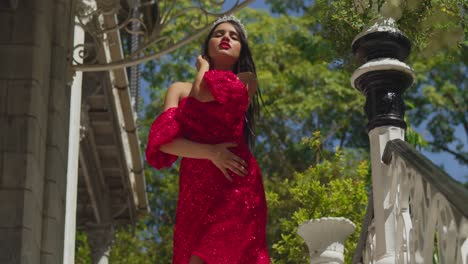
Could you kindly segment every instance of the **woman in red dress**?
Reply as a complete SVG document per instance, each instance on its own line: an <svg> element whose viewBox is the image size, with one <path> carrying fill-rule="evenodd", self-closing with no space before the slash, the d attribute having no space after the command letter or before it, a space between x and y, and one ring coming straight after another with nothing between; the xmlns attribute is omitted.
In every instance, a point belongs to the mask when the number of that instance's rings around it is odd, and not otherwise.
<svg viewBox="0 0 468 264"><path fill-rule="evenodd" d="M198 56L196 65L198 72L194 83L176 82L169 87L165 100L164 112L157 117L150 130L146 152L147 161L157 169L170 166L179 156L183 157L180 166L179 193L174 234L173 264L263 264L270 263L268 255L265 230L266 226L267 210L263 184L259 167L249 149L249 140L251 143L254 104L257 87L255 66L248 46L246 32L242 24L233 15L216 20L204 44L203 56Z"/></svg>

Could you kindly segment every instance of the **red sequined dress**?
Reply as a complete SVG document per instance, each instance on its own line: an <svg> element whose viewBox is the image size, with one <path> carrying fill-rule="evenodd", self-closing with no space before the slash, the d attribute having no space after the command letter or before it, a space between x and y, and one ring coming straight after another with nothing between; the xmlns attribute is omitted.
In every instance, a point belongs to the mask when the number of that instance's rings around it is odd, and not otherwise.
<svg viewBox="0 0 468 264"><path fill-rule="evenodd" d="M209 160L201 159L183 158L180 167L179 191L174 236L173 264L188 264L191 255L196 254L208 264L261 264L270 263L267 248L265 231L266 227L267 209L261 172L244 139L243 133L244 119L249 102L248 92L244 84L231 71L209 70L203 77L215 100L203 103L192 97L187 97L181 100L178 107L171 108L162 113L153 123L150 131L146 153L147 161L157 169L170 166L178 157L162 152L158 148L180 136L196 142L211 144L230 142L236 142L239 146L229 149L234 153L246 161L248 165L248 175L243 177L231 172L232 182L228 180L218 168Z"/></svg>

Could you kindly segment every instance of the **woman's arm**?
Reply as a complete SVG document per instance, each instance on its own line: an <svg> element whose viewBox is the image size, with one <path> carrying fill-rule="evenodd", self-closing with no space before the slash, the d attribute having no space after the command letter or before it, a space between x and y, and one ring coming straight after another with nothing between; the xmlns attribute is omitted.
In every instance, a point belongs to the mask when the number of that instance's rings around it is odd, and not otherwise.
<svg viewBox="0 0 468 264"><path fill-rule="evenodd" d="M228 179L232 180L226 170L230 170L235 173L242 176L246 175L248 172L246 168L247 166L245 161L230 151L229 148L235 147L238 145L234 143L208 144L199 143L183 138L178 138L160 147L160 151L170 154L188 158L203 159L207 159L213 162L214 165L219 168Z"/></svg>
<svg viewBox="0 0 468 264"><path fill-rule="evenodd" d="M205 74L209 69L210 67L208 61L203 57L199 55L197 58L196 62L197 74L191 90L190 92L190 96L194 97L201 101L209 101L214 99L212 93L207 91L203 78Z"/></svg>
<svg viewBox="0 0 468 264"><path fill-rule="evenodd" d="M164 106L164 111L165 111L170 108L179 106L178 105L181 98L188 96L190 92L191 88L192 85L190 83L180 82L175 82L169 87L165 97Z"/></svg>
<svg viewBox="0 0 468 264"><path fill-rule="evenodd" d="M211 145L207 144L198 143L184 138L177 138L169 143L160 146L160 150L163 152L174 155L187 158L202 159L210 159L213 155Z"/></svg>

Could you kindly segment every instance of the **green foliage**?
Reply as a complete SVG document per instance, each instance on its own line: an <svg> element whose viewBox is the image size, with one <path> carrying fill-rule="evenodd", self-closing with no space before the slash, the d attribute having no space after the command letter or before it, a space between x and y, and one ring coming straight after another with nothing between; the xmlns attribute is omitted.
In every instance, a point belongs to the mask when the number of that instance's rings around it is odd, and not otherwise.
<svg viewBox="0 0 468 264"><path fill-rule="evenodd" d="M426 50L426 52L441 52L448 48L454 48L462 42L467 29L466 10L467 6L465 0L395 0L391 1L375 0L347 1L343 0L335 1L319 0L313 1L291 1L267 0L271 5L272 11L281 14L286 14L290 11L303 13L302 17L308 17L313 23L312 30L317 31L332 43L334 56L345 58L349 58L350 52L350 44L355 36L366 27L371 25L376 19L381 18L391 17L398 21L399 28L407 34L418 51Z"/></svg>
<svg viewBox="0 0 468 264"><path fill-rule="evenodd" d="M148 200L152 210L151 214L139 220L136 226L132 228L128 226L120 226L116 231L112 246L111 254L109 259L110 263L137 264L171 263L172 259L173 235L173 228L175 221L175 210L178 187L177 167L173 169L168 169L160 173L152 169L145 170ZM75 256L76 254L75 262L79 264L91 264L90 249L85 232L79 231L77 235Z"/></svg>
<svg viewBox="0 0 468 264"><path fill-rule="evenodd" d="M87 241L87 237L85 233L81 231L77 231L76 233L75 250L75 263L78 264L86 264L91 263L91 253L89 245Z"/></svg>
<svg viewBox="0 0 468 264"><path fill-rule="evenodd" d="M428 146L428 142L425 140L423 136L414 130L412 126L409 125L406 129L405 132L405 140L412 145L419 149ZM409 123L407 118L405 116L405 122Z"/></svg>
<svg viewBox="0 0 468 264"><path fill-rule="evenodd" d="M283 178L288 176L293 171L305 169L313 160L309 149L299 143L301 138L309 136L311 131L319 130L323 135L323 148L331 149L337 144L342 147L367 147L368 141L364 126L366 122L363 113L364 97L355 90L349 88L349 81L350 73L342 69L341 64L328 60L332 56L329 43L319 34L311 34L309 18L281 16L273 17L264 12L246 9L242 13L243 21L248 21L247 27L251 42L256 44L251 46L252 52L257 65L257 71L264 104L256 132L260 141L256 146L255 152L266 176Z"/></svg>
<svg viewBox="0 0 468 264"><path fill-rule="evenodd" d="M271 256L274 263L308 263L308 251L303 240L297 233L298 226L306 221L323 217L340 217L344 216L356 223L357 229L346 243L346 262L351 263L352 256L360 233L360 226L362 222L367 204L367 195L366 182L369 172L367 160L356 160L354 153L337 149L333 155L301 172L297 172L289 179L267 182L266 194L269 207L269 220L268 237L272 244ZM314 133L314 138L304 139L304 143L315 149L320 153L320 144L319 133Z"/></svg>
<svg viewBox="0 0 468 264"><path fill-rule="evenodd" d="M143 264L157 263L160 258L156 246L154 242L155 234L150 230L143 219L136 225L134 234L128 227L120 227L116 232L109 258L109 263L124 264L126 263Z"/></svg>
<svg viewBox="0 0 468 264"><path fill-rule="evenodd" d="M408 101L413 102L416 107L408 111L408 116L414 126L419 126L425 123L427 135L424 135L428 144L428 149L437 152L446 152L454 156L461 164L468 165L468 153L466 150L466 138L468 131L468 116L465 103L468 99L466 76L468 68L464 59L468 54L468 48L448 51L444 54L441 53L426 59L422 53L411 58L418 82L415 88L410 89L407 94ZM462 132L458 134L454 131L458 128Z"/></svg>

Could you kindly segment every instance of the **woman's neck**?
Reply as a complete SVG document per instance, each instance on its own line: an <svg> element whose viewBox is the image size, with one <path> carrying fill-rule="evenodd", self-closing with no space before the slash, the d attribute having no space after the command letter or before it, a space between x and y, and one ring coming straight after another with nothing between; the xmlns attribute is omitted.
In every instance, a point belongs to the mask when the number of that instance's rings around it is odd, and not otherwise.
<svg viewBox="0 0 468 264"><path fill-rule="evenodd" d="M233 67L233 65L228 63L229 64L222 64L221 63L213 65L213 69L220 70L227 70L225 71L229 70L232 71Z"/></svg>

